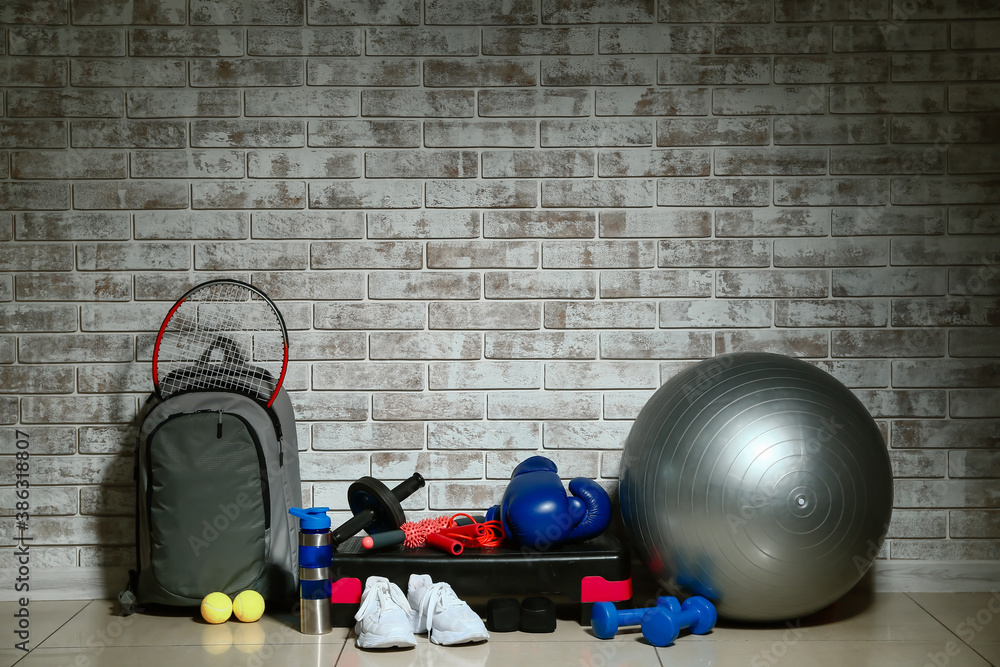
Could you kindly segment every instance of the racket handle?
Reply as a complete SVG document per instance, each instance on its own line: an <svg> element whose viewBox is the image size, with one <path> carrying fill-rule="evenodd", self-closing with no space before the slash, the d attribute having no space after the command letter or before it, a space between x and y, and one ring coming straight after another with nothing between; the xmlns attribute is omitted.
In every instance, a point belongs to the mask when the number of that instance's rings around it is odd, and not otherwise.
<svg viewBox="0 0 1000 667"><path fill-rule="evenodd" d="M439 533L432 533L426 536L426 542L428 546L432 546L440 550L453 555L460 555L464 549L463 545L459 542L444 536Z"/></svg>
<svg viewBox="0 0 1000 667"><path fill-rule="evenodd" d="M402 543L405 538L405 533L401 530L394 530L367 536L362 539L362 545L365 550L371 550L396 545Z"/></svg>

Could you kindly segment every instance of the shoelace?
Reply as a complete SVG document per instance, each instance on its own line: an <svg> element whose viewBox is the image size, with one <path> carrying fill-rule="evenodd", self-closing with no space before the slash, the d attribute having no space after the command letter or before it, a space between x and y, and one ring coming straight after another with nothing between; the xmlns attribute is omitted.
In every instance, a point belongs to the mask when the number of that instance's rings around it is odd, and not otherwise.
<svg viewBox="0 0 1000 667"><path fill-rule="evenodd" d="M444 582L438 582L429 586L420 603L420 613L425 619L425 627L420 631L431 631L433 620L435 615L450 608L464 606L465 602L458 598L448 583Z"/></svg>
<svg viewBox="0 0 1000 667"><path fill-rule="evenodd" d="M373 605L378 605L378 619L380 620L383 614L394 604L402 609L406 614L411 614L412 610L406 598L398 588L391 586L389 581L377 583L371 591L365 596L359 609L355 616L355 620L360 620L366 616Z"/></svg>

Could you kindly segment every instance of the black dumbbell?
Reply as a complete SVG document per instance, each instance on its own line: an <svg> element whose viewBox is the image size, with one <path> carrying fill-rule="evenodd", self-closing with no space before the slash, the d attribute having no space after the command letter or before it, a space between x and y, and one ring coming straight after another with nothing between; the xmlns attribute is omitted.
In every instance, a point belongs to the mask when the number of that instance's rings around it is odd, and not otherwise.
<svg viewBox="0 0 1000 667"><path fill-rule="evenodd" d="M331 532L331 541L334 547L362 530L370 534L374 534L399 529L406 519L400 503L424 485L424 478L417 472L391 490L378 480L368 476L363 477L352 483L348 490L348 501L353 517Z"/></svg>

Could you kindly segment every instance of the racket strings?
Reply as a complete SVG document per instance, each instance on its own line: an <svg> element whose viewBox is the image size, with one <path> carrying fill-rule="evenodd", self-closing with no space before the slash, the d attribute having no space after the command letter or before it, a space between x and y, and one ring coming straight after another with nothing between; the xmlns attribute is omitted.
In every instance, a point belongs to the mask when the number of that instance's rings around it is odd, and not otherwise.
<svg viewBox="0 0 1000 667"><path fill-rule="evenodd" d="M161 341L158 362L161 379L161 390L165 395L197 389L226 389L248 393L265 400L273 394L284 363L284 340L279 317L266 300L249 298L250 290L238 284L218 283L192 293L175 311Z"/></svg>

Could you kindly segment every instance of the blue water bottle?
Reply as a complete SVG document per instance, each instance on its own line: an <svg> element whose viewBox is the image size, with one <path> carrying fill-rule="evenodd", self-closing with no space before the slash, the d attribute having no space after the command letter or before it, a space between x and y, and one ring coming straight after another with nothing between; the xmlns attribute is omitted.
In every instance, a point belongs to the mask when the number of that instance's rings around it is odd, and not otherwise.
<svg viewBox="0 0 1000 667"><path fill-rule="evenodd" d="M327 514L329 507L301 508L294 507L289 509L290 514L300 518L299 551L300 631L305 634L324 634L332 631L331 606L331 583L330 572L332 557L332 548L330 536L331 521Z"/></svg>

